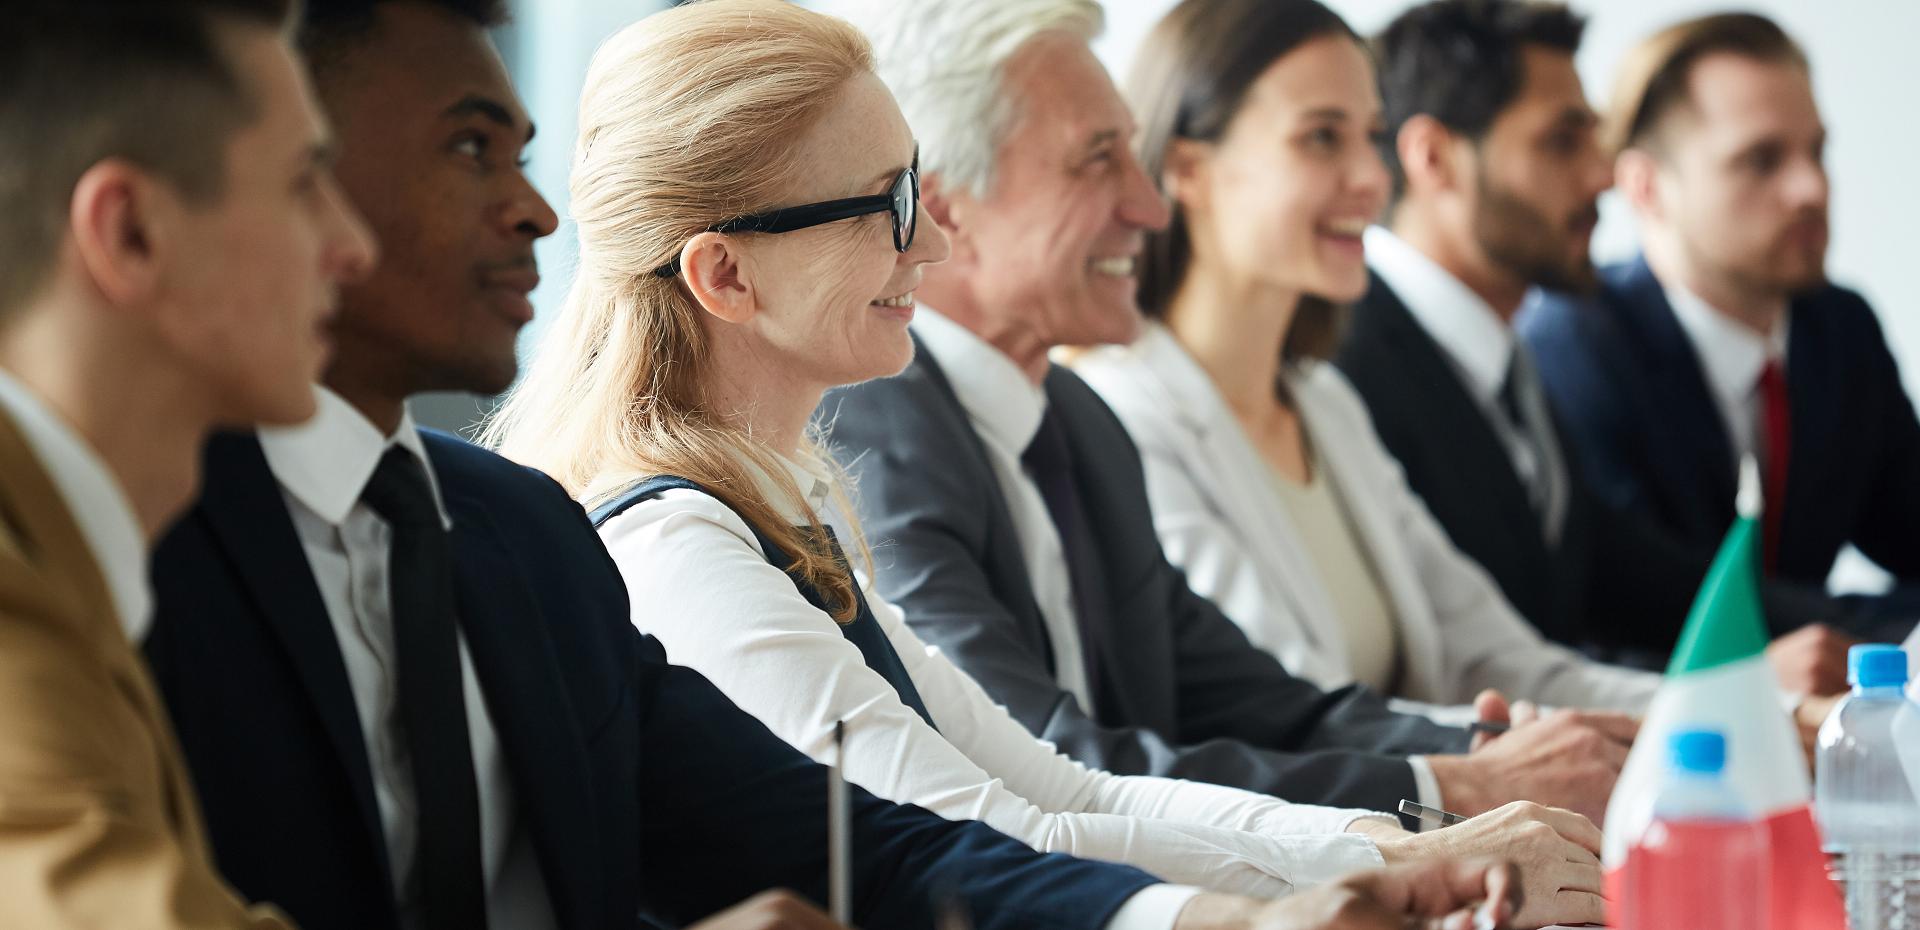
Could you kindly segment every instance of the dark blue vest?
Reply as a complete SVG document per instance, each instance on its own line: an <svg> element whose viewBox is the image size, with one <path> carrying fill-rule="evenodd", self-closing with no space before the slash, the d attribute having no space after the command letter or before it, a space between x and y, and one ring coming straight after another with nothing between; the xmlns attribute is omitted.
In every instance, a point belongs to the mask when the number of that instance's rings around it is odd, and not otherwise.
<svg viewBox="0 0 1920 930"><path fill-rule="evenodd" d="M934 724L900 657L874 618L862 593L856 583L857 614L853 622L836 625L840 631L861 653L866 665L891 683L902 702L930 725ZM651 499L668 490L693 490L723 500L695 482L677 476L659 475L634 485L592 511L589 518L596 528L643 500ZM794 571L796 560L743 517L769 563L785 571L806 600L823 611L832 613L824 594ZM829 527L827 544L842 568L851 574L850 564Z"/></svg>

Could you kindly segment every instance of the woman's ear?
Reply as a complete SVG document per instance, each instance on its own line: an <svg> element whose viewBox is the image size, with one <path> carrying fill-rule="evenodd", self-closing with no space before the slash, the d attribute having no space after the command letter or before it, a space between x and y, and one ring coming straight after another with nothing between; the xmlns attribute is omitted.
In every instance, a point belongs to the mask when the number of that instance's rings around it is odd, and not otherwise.
<svg viewBox="0 0 1920 930"><path fill-rule="evenodd" d="M683 278L695 302L708 313L728 323L741 324L751 318L756 309L756 300L747 267L747 255L737 247L737 243L720 233L704 232L690 239L683 248L680 259Z"/></svg>
<svg viewBox="0 0 1920 930"><path fill-rule="evenodd" d="M1175 138L1168 141L1160 178L1156 179L1170 201L1189 211L1206 208L1210 200L1207 181L1213 149L1211 144L1193 139Z"/></svg>

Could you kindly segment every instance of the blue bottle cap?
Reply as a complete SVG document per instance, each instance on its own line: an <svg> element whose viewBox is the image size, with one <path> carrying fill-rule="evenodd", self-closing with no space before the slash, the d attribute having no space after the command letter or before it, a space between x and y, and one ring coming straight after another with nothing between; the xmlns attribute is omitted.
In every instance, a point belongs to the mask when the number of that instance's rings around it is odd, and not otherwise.
<svg viewBox="0 0 1920 930"><path fill-rule="evenodd" d="M1908 680L1908 665L1906 653L1900 647L1886 644L1865 644L1854 646L1850 649L1848 659L1848 679L1851 686L1864 688L1891 687L1904 687Z"/></svg>
<svg viewBox="0 0 1920 930"><path fill-rule="evenodd" d="M1675 768L1682 771L1706 775L1718 775L1724 770L1726 759L1726 738L1720 731L1708 729L1684 729L1674 732L1669 739L1670 758Z"/></svg>

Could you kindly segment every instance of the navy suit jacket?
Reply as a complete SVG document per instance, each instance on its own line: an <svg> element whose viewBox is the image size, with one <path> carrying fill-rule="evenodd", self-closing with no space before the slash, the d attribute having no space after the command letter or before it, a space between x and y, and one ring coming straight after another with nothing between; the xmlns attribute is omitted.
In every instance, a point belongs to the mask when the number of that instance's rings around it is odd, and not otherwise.
<svg viewBox="0 0 1920 930"><path fill-rule="evenodd" d="M920 637L941 648L1030 730L1081 762L1116 773L1185 778L1270 793L1296 801L1386 810L1417 793L1407 754L1466 751L1463 731L1391 711L1379 696L1358 686L1325 691L1291 675L1273 656L1259 649L1212 603L1196 594L1164 555L1151 521L1142 462L1123 425L1091 388L1066 369L1054 366L1044 380L1048 403L1062 423L1110 592L1108 626L1084 648L1097 651L1112 687L1085 708L1055 679L1051 646L1009 508L982 441L939 365L922 350L902 375L830 392L822 406L838 454L857 478L859 517L876 545L876 588L902 610Z"/></svg>
<svg viewBox="0 0 1920 930"><path fill-rule="evenodd" d="M1355 306L1336 362L1365 400L1379 437L1404 468L1408 482L1457 546L1489 572L1513 607L1549 637L1615 661L1641 659L1633 664L1664 665L1713 550L1675 544L1643 521L1601 505L1586 488L1580 462L1568 456L1569 490L1567 510L1558 541L1550 543L1505 445L1454 364L1386 282L1372 274L1368 293ZM1561 448L1568 446L1564 430L1555 428Z"/></svg>
<svg viewBox="0 0 1920 930"><path fill-rule="evenodd" d="M825 900L825 769L789 747L692 671L667 664L660 644L632 629L625 585L581 510L552 480L447 435L423 433L450 514L461 625L514 781L519 827L529 831L561 928L630 928L641 915L669 924L689 923L777 885ZM204 496L160 544L153 563L158 610L146 648L199 790L218 867L244 896L282 905L307 930L399 930L385 846L356 709L329 620L282 496L255 437L219 436L207 447ZM854 922L869 927L931 926L938 896L959 895L979 926L1101 926L1127 897L1153 880L1135 869L1040 854L978 823L951 823L920 809L883 802L854 788Z"/></svg>
<svg viewBox="0 0 1920 930"><path fill-rule="evenodd" d="M1521 318L1520 332L1536 356L1546 389L1593 490L1609 504L1647 517L1678 539L1699 546L1716 546L1735 516L1738 462L1700 363L1649 266L1643 259L1602 269L1600 293L1589 299L1547 294ZM1829 284L1792 299L1787 369L1791 425L1790 463L1775 578L1791 583L1822 586L1841 547L1851 543L1904 582L1920 581L1920 429L1874 313L1858 294Z"/></svg>

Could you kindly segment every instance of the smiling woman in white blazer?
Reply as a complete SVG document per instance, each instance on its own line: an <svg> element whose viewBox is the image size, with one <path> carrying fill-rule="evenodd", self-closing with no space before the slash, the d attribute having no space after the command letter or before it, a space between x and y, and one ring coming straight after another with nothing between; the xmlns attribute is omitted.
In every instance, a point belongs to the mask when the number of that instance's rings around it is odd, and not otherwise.
<svg viewBox="0 0 1920 930"><path fill-rule="evenodd" d="M1153 321L1137 344L1085 352L1073 365L1113 408L1134 436L1145 463L1155 523L1169 557L1249 635L1297 674L1329 687L1359 681L1443 715L1484 689L1552 705L1637 711L1651 698L1658 676L1599 664L1546 641L1511 608L1483 570L1457 550L1405 482L1399 466L1377 438L1359 395L1324 358L1338 329L1337 302L1358 299L1368 285L1360 234L1386 201L1388 178L1370 137L1382 118L1371 66L1354 43L1324 39L1299 45L1252 76L1180 53L1174 36L1155 34L1137 56L1127 87L1140 124L1141 160L1161 181L1173 204L1173 225L1149 236L1141 262L1140 304Z"/></svg>

